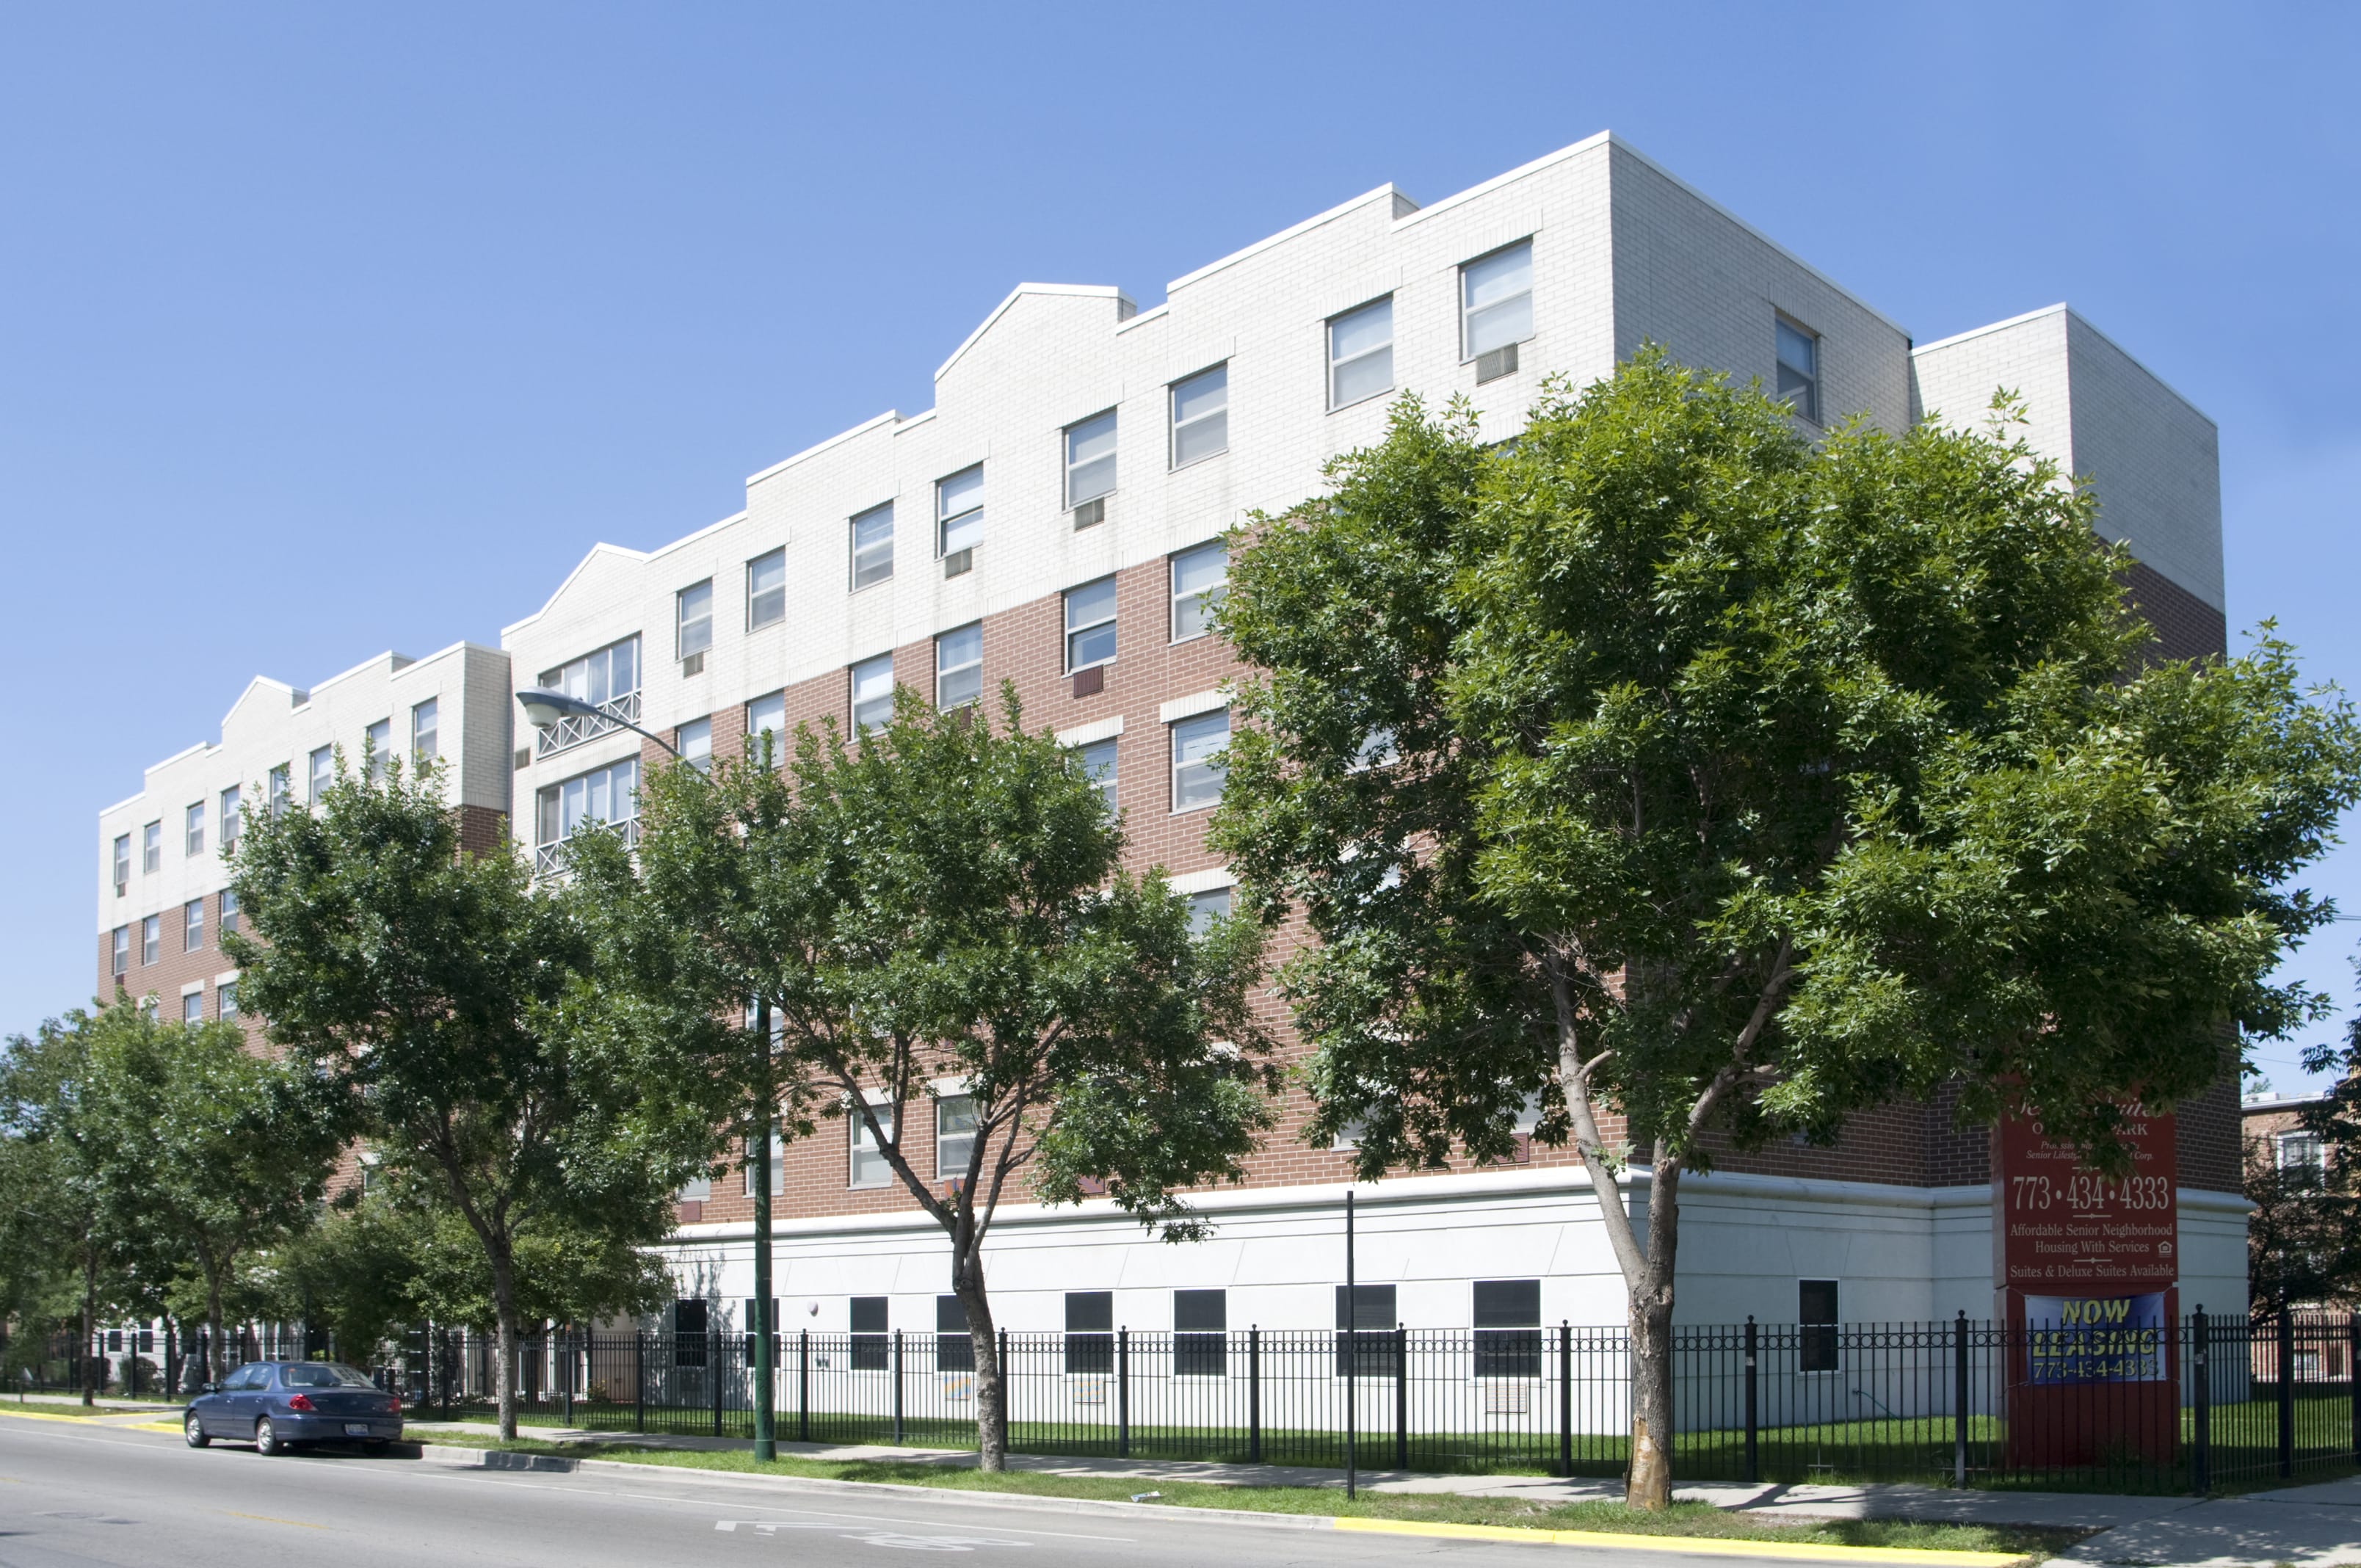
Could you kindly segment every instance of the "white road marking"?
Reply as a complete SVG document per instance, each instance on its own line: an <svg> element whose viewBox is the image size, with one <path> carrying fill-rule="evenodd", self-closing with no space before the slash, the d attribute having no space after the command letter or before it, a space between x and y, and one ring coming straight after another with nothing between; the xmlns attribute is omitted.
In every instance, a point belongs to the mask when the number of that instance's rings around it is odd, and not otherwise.
<svg viewBox="0 0 2361 1568"><path fill-rule="evenodd" d="M981 1536L940 1535L918 1535L895 1531L862 1530L841 1532L841 1538L866 1545L909 1550L945 1552L970 1552L978 1547L1031 1547L1032 1541ZM717 1531L734 1532L742 1525L760 1534L770 1535L782 1530L840 1530L836 1524L776 1521L723 1519L716 1522Z"/></svg>

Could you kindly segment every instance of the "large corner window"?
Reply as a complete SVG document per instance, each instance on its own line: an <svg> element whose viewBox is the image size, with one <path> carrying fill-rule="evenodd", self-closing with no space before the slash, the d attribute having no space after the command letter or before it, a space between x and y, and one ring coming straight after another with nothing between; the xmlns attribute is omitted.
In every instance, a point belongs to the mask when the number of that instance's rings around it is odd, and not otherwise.
<svg viewBox="0 0 2361 1568"><path fill-rule="evenodd" d="M1789 402L1798 416L1815 424L1820 423L1820 345L1818 335L1784 317L1776 319L1777 395Z"/></svg>
<svg viewBox="0 0 2361 1568"><path fill-rule="evenodd" d="M958 576L972 567L972 549L983 542L984 531L983 465L979 464L937 481L938 554L943 560L945 576Z"/></svg>
<svg viewBox="0 0 2361 1568"><path fill-rule="evenodd" d="M894 571L894 506L890 501L862 512L851 519L851 587L854 592L891 578Z"/></svg>
<svg viewBox="0 0 2361 1568"><path fill-rule="evenodd" d="M538 730L537 754L546 757L616 729L619 721L637 723L641 716L640 636L635 633L542 674L539 685L589 703L601 710L598 714L566 718Z"/></svg>
<svg viewBox="0 0 2361 1568"><path fill-rule="evenodd" d="M1381 395L1393 389L1393 302L1390 296L1331 319L1327 324L1330 409L1341 409Z"/></svg>
<svg viewBox="0 0 2361 1568"><path fill-rule="evenodd" d="M1173 383L1170 389L1171 434L1170 467L1177 469L1228 450L1227 407L1227 367L1225 363Z"/></svg>
<svg viewBox="0 0 2361 1568"><path fill-rule="evenodd" d="M1519 367L1519 345L1532 336L1532 244L1527 239L1466 264L1461 268L1463 360L1475 362L1478 385L1515 372Z"/></svg>
<svg viewBox="0 0 2361 1568"><path fill-rule="evenodd" d="M945 711L980 700L982 693L982 634L980 621L942 633L936 638L936 696L939 709Z"/></svg>
<svg viewBox="0 0 2361 1568"><path fill-rule="evenodd" d="M582 832L605 826L621 834L627 844L637 842L638 758L628 757L538 790L536 804L536 874L548 875L562 870L565 842Z"/></svg>

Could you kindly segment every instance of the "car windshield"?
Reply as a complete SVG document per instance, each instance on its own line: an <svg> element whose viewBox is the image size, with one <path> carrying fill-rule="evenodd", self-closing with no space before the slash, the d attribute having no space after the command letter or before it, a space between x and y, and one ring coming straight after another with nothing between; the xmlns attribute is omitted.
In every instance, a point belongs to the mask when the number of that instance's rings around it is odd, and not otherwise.
<svg viewBox="0 0 2361 1568"><path fill-rule="evenodd" d="M374 1387L373 1382L367 1375L353 1367L338 1364L295 1364L283 1366L281 1373L282 1386L296 1387Z"/></svg>

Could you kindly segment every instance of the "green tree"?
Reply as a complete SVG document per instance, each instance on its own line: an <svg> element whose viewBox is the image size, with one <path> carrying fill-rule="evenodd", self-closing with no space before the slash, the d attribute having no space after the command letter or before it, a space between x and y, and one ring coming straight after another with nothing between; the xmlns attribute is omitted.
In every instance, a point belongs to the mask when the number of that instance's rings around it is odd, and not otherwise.
<svg viewBox="0 0 2361 1568"><path fill-rule="evenodd" d="M140 1241L143 1256L188 1261L202 1284L213 1375L225 1372L225 1296L246 1265L310 1224L347 1130L345 1105L307 1061L268 1058L249 1051L243 1031L233 1024L159 1024L129 1007L109 1009L84 1058L85 1087L78 1113L88 1133L102 1201Z"/></svg>
<svg viewBox="0 0 2361 1568"><path fill-rule="evenodd" d="M650 1245L665 1234L680 1159L636 1117L635 1075L618 1069L584 983L590 946L570 897L538 890L512 849L464 853L434 766L409 776L398 760L356 778L341 760L319 811L248 816L232 881L252 931L225 938L225 949L244 970L242 1000L266 1018L269 1039L313 1065L357 1104L362 1133L420 1198L459 1217L481 1251L500 1345L500 1430L514 1435L517 1343L534 1235L568 1231Z"/></svg>
<svg viewBox="0 0 2361 1568"><path fill-rule="evenodd" d="M1271 1119L1267 1044L1246 1004L1260 943L1251 922L1222 922L1201 938L1159 876L1135 880L1118 869L1123 838L1093 784L1049 734L1025 732L1012 691L1000 727L974 709L939 715L906 689L890 721L848 744L833 729L799 731L790 768L720 762L708 781L679 767L657 772L642 796L637 873L610 845L577 861L646 953L674 930L730 957L610 967L610 979L687 975L677 997L647 1003L664 1016L741 1013L749 996L767 1005L785 1056L786 1103L851 1119L951 1245L951 1290L964 1307L973 1362L981 1464L994 1471L1006 1464L1006 1405L983 1255L998 1205L1021 1172L1044 1201L1079 1201L1086 1179L1171 1240L1203 1234L1183 1191L1208 1180L1242 1178L1244 1159ZM936 1171L938 1111L946 1099L971 1135L963 1170Z"/></svg>
<svg viewBox="0 0 2361 1568"><path fill-rule="evenodd" d="M2092 500L2005 434L1846 428L1807 444L1781 403L1647 352L1580 395L1552 389L1515 443L1486 449L1464 413L1435 420L1406 399L1380 445L1339 460L1332 493L1259 530L1235 566L1222 623L1249 664L1216 832L1267 919L1301 907L1316 937L1283 976L1313 1052L1314 1142L1355 1124L1363 1173L1504 1152L1520 1108L1540 1102L1539 1138L1577 1148L1626 1285L1635 1368L1629 1501L1657 1508L1670 1500L1670 1354L1682 1175L1790 1132L1828 1144L1854 1110L1953 1088L1969 1120L2019 1106L2112 1168L2125 1158L2113 1131L2130 1095L2169 1105L2230 1073L2233 1036L2279 1033L2313 1003L2265 977L2325 907L2280 888L2323 848L2361 773L2361 732L2341 698L2307 699L2285 646L2266 637L2241 659L2158 663L2117 583L2128 561L2091 532ZM1617 1193L1645 1168L1643 1221Z"/></svg>

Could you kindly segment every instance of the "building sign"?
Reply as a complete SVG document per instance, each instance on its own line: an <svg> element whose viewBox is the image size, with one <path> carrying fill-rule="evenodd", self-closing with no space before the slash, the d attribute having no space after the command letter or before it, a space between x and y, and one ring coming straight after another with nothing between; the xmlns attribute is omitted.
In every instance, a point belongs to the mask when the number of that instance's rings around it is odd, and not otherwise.
<svg viewBox="0 0 2361 1568"><path fill-rule="evenodd" d="M2132 1157L2132 1173L2118 1179L2082 1167L2074 1147L2048 1141L2037 1123L2011 1116L2001 1124L1994 1171L1996 1286L2056 1297L2072 1291L2125 1296L2134 1286L2169 1286L2179 1277L2175 1128L2172 1115L2134 1113L2121 1132Z"/></svg>
<svg viewBox="0 0 2361 1568"><path fill-rule="evenodd" d="M2023 1300L2027 1381L2034 1386L2163 1382L2168 1379L2167 1292L2158 1291L2125 1296L2055 1296L2026 1294Z"/></svg>

